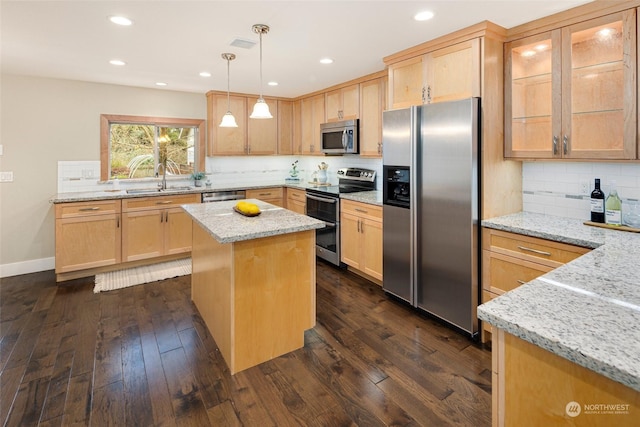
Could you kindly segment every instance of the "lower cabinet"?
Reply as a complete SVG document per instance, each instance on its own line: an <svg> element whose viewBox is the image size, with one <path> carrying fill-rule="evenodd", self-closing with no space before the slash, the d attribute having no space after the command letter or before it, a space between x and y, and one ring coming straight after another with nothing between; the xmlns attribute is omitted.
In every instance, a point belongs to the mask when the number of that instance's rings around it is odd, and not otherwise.
<svg viewBox="0 0 640 427"><path fill-rule="evenodd" d="M382 208L374 205L341 199L340 227L341 231L341 261L375 279L382 280Z"/></svg>
<svg viewBox="0 0 640 427"><path fill-rule="evenodd" d="M199 199L197 194L149 197L123 200L122 205L123 218L122 257L124 262L134 261L168 255L190 252L192 241L192 222L190 216L178 206L182 204L198 203Z"/></svg>
<svg viewBox="0 0 640 427"><path fill-rule="evenodd" d="M55 270L56 274L117 264L121 262L121 204L120 200L84 202L55 204Z"/></svg>
<svg viewBox="0 0 640 427"><path fill-rule="evenodd" d="M302 214L306 214L306 191L292 188L286 188L286 208L292 211Z"/></svg>
<svg viewBox="0 0 640 427"><path fill-rule="evenodd" d="M590 249L512 233L493 229L483 228L482 242L483 250L482 281L483 285L482 302L487 302L496 297L536 278L590 251ZM482 342L488 342L491 338L491 328L489 324L483 323L483 329L481 333Z"/></svg>
<svg viewBox="0 0 640 427"><path fill-rule="evenodd" d="M246 199L257 199L277 206L284 207L284 203L283 196L284 194L283 187L269 187L271 188L253 189L246 190Z"/></svg>

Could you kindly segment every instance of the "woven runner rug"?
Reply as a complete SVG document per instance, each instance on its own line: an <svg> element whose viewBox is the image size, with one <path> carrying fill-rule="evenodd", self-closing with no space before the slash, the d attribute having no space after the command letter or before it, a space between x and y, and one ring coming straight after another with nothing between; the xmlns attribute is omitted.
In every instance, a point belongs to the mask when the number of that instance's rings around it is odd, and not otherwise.
<svg viewBox="0 0 640 427"><path fill-rule="evenodd" d="M180 276L191 274L191 258L187 258L161 263L102 273L95 276L95 282L94 293L118 289Z"/></svg>

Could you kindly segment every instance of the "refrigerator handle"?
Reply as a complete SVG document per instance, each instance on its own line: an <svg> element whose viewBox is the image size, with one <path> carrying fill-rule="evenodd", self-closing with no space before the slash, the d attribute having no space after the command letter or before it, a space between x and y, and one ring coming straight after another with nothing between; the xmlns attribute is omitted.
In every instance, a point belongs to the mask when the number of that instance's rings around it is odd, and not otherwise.
<svg viewBox="0 0 640 427"><path fill-rule="evenodd" d="M410 171L410 222L410 235L413 236L410 247L410 263L412 287L412 293L411 297L413 306L418 306L418 282L419 278L418 269L418 262L419 252L417 236L419 235L418 224L418 211L420 204L418 199L419 189L418 190L419 183L417 177L420 176L419 165L420 124L422 108L412 107L411 122L411 134Z"/></svg>

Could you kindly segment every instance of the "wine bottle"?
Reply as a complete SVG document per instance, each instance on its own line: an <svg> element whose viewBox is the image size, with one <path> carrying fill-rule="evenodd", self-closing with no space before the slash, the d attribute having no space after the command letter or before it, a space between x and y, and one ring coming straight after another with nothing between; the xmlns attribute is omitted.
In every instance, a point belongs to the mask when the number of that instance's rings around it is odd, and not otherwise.
<svg viewBox="0 0 640 427"><path fill-rule="evenodd" d="M618 226L622 225L621 212L621 208L622 202L617 192L616 186L616 182L612 181L610 186L610 190L609 194L606 199L605 204L605 213L606 223L610 225Z"/></svg>
<svg viewBox="0 0 640 427"><path fill-rule="evenodd" d="M604 223L605 221L605 198L604 193L601 189L600 183L600 179L596 178L595 181L595 187L591 194L590 204L591 206L591 222Z"/></svg>

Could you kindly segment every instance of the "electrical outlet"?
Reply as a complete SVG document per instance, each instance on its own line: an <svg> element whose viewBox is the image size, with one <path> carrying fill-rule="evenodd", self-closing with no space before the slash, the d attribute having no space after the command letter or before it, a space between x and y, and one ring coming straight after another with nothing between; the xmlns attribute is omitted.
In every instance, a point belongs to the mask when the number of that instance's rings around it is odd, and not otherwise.
<svg viewBox="0 0 640 427"><path fill-rule="evenodd" d="M583 181L581 184L581 189L582 189L581 193L584 194L589 194L590 192L590 188L588 182Z"/></svg>
<svg viewBox="0 0 640 427"><path fill-rule="evenodd" d="M0 182L13 182L13 172L9 171L10 172L0 172Z"/></svg>

